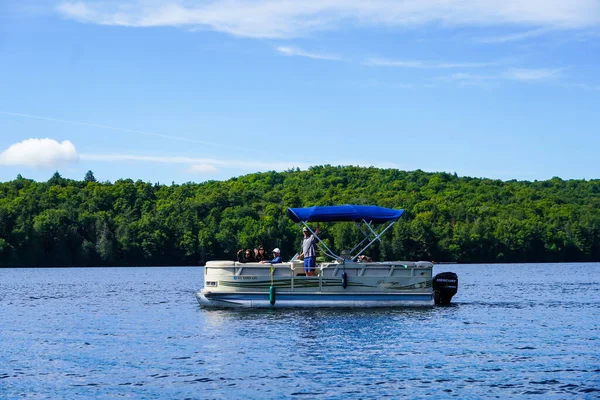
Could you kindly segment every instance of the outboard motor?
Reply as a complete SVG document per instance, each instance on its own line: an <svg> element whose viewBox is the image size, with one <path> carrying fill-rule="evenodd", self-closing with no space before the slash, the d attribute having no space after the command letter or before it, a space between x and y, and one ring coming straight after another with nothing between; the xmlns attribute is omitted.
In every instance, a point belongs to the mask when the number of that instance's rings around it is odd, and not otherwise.
<svg viewBox="0 0 600 400"><path fill-rule="evenodd" d="M434 296L434 301L436 305L445 305L450 304L452 297L457 293L458 285L458 277L456 273L450 272L444 272L438 274L434 276L432 283L433 292Z"/></svg>

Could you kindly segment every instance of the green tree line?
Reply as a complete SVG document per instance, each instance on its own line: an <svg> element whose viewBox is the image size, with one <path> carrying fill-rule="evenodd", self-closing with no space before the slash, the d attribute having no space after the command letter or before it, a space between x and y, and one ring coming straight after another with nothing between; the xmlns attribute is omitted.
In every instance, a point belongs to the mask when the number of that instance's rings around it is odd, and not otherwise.
<svg viewBox="0 0 600 400"><path fill-rule="evenodd" d="M600 180L563 180L557 177L544 181L506 181L456 176L452 174L356 167L337 167L325 165L312 167L306 171L294 170L251 174L224 181L164 185L124 179L113 182L97 182L90 170L82 181L65 179L57 172L46 182L38 182L18 176L14 181L0 183L0 266L196 265L210 259L235 259L237 249L262 245L268 248L280 247L285 260L299 251L302 234L299 227L286 217L286 208L319 205L370 204L407 210L401 220L367 253L378 260L391 259L473 262L543 262L600 261ZM330 247L337 250L351 248L362 234L352 223L322 224L323 238Z"/></svg>

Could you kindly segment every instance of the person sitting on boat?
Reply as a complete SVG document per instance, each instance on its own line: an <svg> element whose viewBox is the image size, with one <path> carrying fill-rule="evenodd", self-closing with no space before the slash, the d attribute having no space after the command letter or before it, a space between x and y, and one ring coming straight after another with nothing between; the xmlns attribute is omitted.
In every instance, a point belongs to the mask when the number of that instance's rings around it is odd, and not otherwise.
<svg viewBox="0 0 600 400"><path fill-rule="evenodd" d="M317 225L313 235L310 231L306 226L303 229L304 236L302 246L302 252L299 257L304 259L304 268L306 276L315 276L316 262L316 251L317 237L316 237L319 233L319 226Z"/></svg>
<svg viewBox="0 0 600 400"><path fill-rule="evenodd" d="M268 255L267 255L263 246L264 245L259 245L259 246L255 255L255 259L257 262L266 261L268 260Z"/></svg>
<svg viewBox="0 0 600 400"><path fill-rule="evenodd" d="M237 253L237 257L239 262L242 263L246 263L255 262L254 254L253 253L252 249L240 249Z"/></svg>
<svg viewBox="0 0 600 400"><path fill-rule="evenodd" d="M275 248L272 253L273 253L273 259L271 260L267 260L259 261L264 264L265 263L277 264L282 263L282 259L280 255L280 250L279 248Z"/></svg>

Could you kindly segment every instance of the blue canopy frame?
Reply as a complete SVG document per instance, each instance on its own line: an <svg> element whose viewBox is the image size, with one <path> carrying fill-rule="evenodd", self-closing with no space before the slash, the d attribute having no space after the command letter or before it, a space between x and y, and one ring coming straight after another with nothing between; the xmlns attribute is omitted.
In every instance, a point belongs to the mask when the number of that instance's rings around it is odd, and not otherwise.
<svg viewBox="0 0 600 400"><path fill-rule="evenodd" d="M373 236L375 237L363 248L349 259L353 261L372 245L377 240L381 241L381 237L404 213L403 209L397 210L375 206L353 205L343 205L341 206L319 206L304 208L288 208L287 216L295 222L301 223L317 238L322 251L331 257L338 260L342 259L330 250L321 240L307 224L307 222L355 222L365 237L362 241L353 248L349 253L353 252ZM373 229L372 224L387 224L379 233ZM368 233L362 229L361 224L365 224L368 229Z"/></svg>

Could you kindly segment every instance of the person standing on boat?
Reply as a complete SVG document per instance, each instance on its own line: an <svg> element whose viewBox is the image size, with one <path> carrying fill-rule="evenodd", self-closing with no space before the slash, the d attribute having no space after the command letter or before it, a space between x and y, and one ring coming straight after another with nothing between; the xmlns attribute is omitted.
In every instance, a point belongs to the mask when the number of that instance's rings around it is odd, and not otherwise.
<svg viewBox="0 0 600 400"><path fill-rule="evenodd" d="M282 263L282 259L280 255L280 250L279 248L275 248L273 251L273 259L271 260L264 260L260 262L263 263L277 264Z"/></svg>
<svg viewBox="0 0 600 400"><path fill-rule="evenodd" d="M304 239L302 245L302 252L299 257L304 259L304 269L307 276L314 276L316 267L316 251L317 237L316 237L319 233L319 228L318 224L313 234L311 234L310 230L306 227L303 228Z"/></svg>

